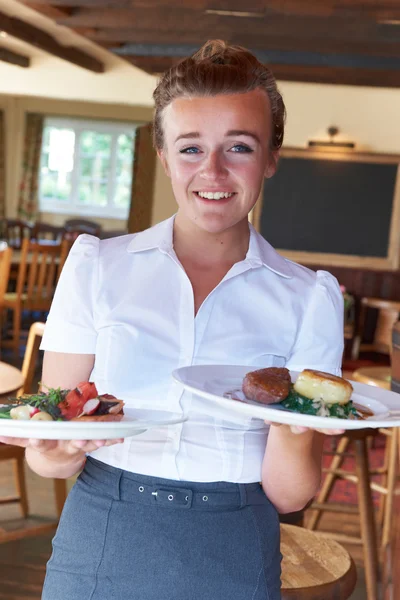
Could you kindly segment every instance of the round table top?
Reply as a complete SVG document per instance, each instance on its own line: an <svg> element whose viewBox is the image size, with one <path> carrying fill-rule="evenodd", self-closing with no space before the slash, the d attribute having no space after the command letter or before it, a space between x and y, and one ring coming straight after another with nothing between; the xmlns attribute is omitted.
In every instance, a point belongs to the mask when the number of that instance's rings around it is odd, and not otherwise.
<svg viewBox="0 0 400 600"><path fill-rule="evenodd" d="M1 396L15 392L22 386L23 382L23 376L21 371L15 367L4 362L0 361L0 396Z"/></svg>
<svg viewBox="0 0 400 600"><path fill-rule="evenodd" d="M353 372L352 377L353 380L370 385L381 388L390 390L391 386L391 367L387 366L370 366L368 367L362 367Z"/></svg>
<svg viewBox="0 0 400 600"><path fill-rule="evenodd" d="M337 542L324 536L320 533L297 526L281 524L281 552L283 556L282 565L282 600L293 598L297 600L310 600L338 598L345 600L351 595L356 583L356 569L353 561L346 549Z"/></svg>

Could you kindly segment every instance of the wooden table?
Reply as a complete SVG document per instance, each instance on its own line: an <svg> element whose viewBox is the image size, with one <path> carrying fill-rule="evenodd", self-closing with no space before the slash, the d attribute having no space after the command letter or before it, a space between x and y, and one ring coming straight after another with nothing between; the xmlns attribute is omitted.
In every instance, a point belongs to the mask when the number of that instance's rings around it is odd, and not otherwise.
<svg viewBox="0 0 400 600"><path fill-rule="evenodd" d="M317 532L293 525L281 524L281 551L283 556L282 567L282 600L334 600L338 599L345 600L350 597L355 587L357 577L355 564L346 549L337 542L324 536Z"/></svg>
<svg viewBox="0 0 400 600"><path fill-rule="evenodd" d="M359 382L389 390L390 390L391 386L391 367L387 366L370 366L360 368L353 372L352 379Z"/></svg>
<svg viewBox="0 0 400 600"><path fill-rule="evenodd" d="M4 362L0 361L0 400L4 399L16 392L22 386L23 382L23 376L21 371L15 367Z"/></svg>

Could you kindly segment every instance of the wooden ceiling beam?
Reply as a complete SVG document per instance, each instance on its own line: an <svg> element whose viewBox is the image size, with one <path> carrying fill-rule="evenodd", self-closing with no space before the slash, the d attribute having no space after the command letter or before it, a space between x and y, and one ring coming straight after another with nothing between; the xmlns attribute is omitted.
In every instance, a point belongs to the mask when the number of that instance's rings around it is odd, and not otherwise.
<svg viewBox="0 0 400 600"><path fill-rule="evenodd" d="M48 3L44 4L40 2L32 1L26 1L25 4L30 8L39 12L50 18L55 19L71 14L71 10L72 10L70 6L59 7L53 6L53 4Z"/></svg>
<svg viewBox="0 0 400 600"><path fill-rule="evenodd" d="M272 64L268 65L274 74L277 80L316 83L381 87L400 88L400 71L394 71L375 69L357 69L316 67L292 65ZM182 57L172 57L126 56L125 58L134 65L150 74L158 74L177 64Z"/></svg>
<svg viewBox="0 0 400 600"><path fill-rule="evenodd" d="M232 28L222 24L212 27L213 38L220 38L235 43L253 47L266 48L279 45L281 38L284 46L291 44L295 50L298 44L300 48L307 49L313 45L315 50L322 42L339 52L344 43L349 48L363 45L366 49L382 47L382 53L386 55L385 48L393 44L400 44L400 28L363 24L358 27L354 27L349 24L337 27L317 25L308 21L296 24L285 22L274 22L261 27L245 28ZM188 27L177 24L173 31L153 19L153 23L146 27L143 22L137 26L114 28L101 27L92 29L92 33L87 36L94 41L115 41L129 43L168 44L181 43L194 45L204 43L210 36L208 27L196 26L192 24ZM369 53L374 54L373 50Z"/></svg>
<svg viewBox="0 0 400 600"><path fill-rule="evenodd" d="M277 35L270 35L266 38L248 35L239 32L232 35L225 35L224 39L234 44L250 47L254 50L279 50L296 52L320 52L326 54L349 54L375 57L400 58L400 42L376 43L347 40L343 41L321 37L309 38L284 37L278 33ZM170 33L168 32L138 30L134 32L124 31L119 36L119 30L93 30L85 35L94 42L102 44L106 43L110 47L120 47L132 45L161 46L173 46ZM182 44L199 47L208 39L200 33L195 33L178 30L173 37Z"/></svg>
<svg viewBox="0 0 400 600"><path fill-rule="evenodd" d="M20 67L27 68L30 66L30 58L24 55L9 50L5 48L0 48L0 61L6 62L12 65L15 65Z"/></svg>
<svg viewBox="0 0 400 600"><path fill-rule="evenodd" d="M226 11L235 11L239 14L246 12L267 15L273 13L291 16L321 16L325 17L340 16L359 16L377 21L383 20L400 19L400 8L398 0L386 0L382 3L375 0L343 0L339 2L335 0L326 0L319 2L312 0L259 0L248 0L244 5L242 0L215 0L211 2L207 0L191 0L190 5L197 11L215 10ZM33 0L38 6L73 6L81 8L106 8L110 9L146 7L150 9L162 7L174 8L182 8L182 0ZM25 4L31 4L30 0L22 0Z"/></svg>
<svg viewBox="0 0 400 600"><path fill-rule="evenodd" d="M70 46L63 46L54 38L46 32L28 23L0 12L0 30L4 31L10 35L37 48L76 65L94 72L100 73L104 71L104 64L95 58L77 48Z"/></svg>
<svg viewBox="0 0 400 600"><path fill-rule="evenodd" d="M150 30L169 33L171 44L176 40L178 31L191 32L196 36L201 35L205 38L225 38L240 34L262 38L267 41L270 35L274 36L310 38L314 37L371 42L373 39L385 41L400 41L400 28L378 25L372 21L360 18L337 17L328 19L320 17L290 17L275 15L262 19L239 19L203 14L188 6L178 9L161 7L157 10L151 10L141 7L129 10L119 9L112 10L104 9L77 9L69 16L56 20L59 24L74 28L81 27L109 30L140 31ZM117 38L121 41L130 41L121 39Z"/></svg>

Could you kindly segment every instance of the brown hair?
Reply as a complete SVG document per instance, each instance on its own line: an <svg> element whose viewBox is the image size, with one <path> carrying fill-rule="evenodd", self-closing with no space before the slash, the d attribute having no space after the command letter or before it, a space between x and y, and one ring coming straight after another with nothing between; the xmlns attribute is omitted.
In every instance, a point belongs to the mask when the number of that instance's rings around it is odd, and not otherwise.
<svg viewBox="0 0 400 600"><path fill-rule="evenodd" d="M164 143L162 116L163 111L174 99L185 96L213 96L221 94L232 94L249 92L258 88L263 89L269 97L272 117L272 132L270 146L272 150L277 150L282 146L284 131L284 123L286 114L283 100L278 90L275 78L270 70L260 62L251 52L239 46L230 45L220 40L212 40L207 42L194 54L171 68L163 74L153 94L155 105L155 112L153 124L153 140L156 150L162 150Z"/></svg>

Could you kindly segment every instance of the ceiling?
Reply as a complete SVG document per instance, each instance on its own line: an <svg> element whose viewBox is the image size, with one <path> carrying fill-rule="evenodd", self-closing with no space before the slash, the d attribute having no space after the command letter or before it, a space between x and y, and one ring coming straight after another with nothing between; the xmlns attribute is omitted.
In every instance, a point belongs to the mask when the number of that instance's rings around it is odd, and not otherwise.
<svg viewBox="0 0 400 600"><path fill-rule="evenodd" d="M58 24L70 28L88 40L93 41L149 73L159 73L192 52L208 39L219 38L248 47L263 61L270 65L277 79L282 80L387 87L400 87L400 0L145 0L20 0L21 3L49 17ZM54 44L48 44L47 52L58 51L58 55L89 69L101 72L104 68L99 60L90 55L90 51L66 48L53 39ZM15 25L3 20L0 12L0 28L12 35L16 33ZM30 42L39 47L40 37L30 32ZM21 21L16 29L21 37Z"/></svg>

